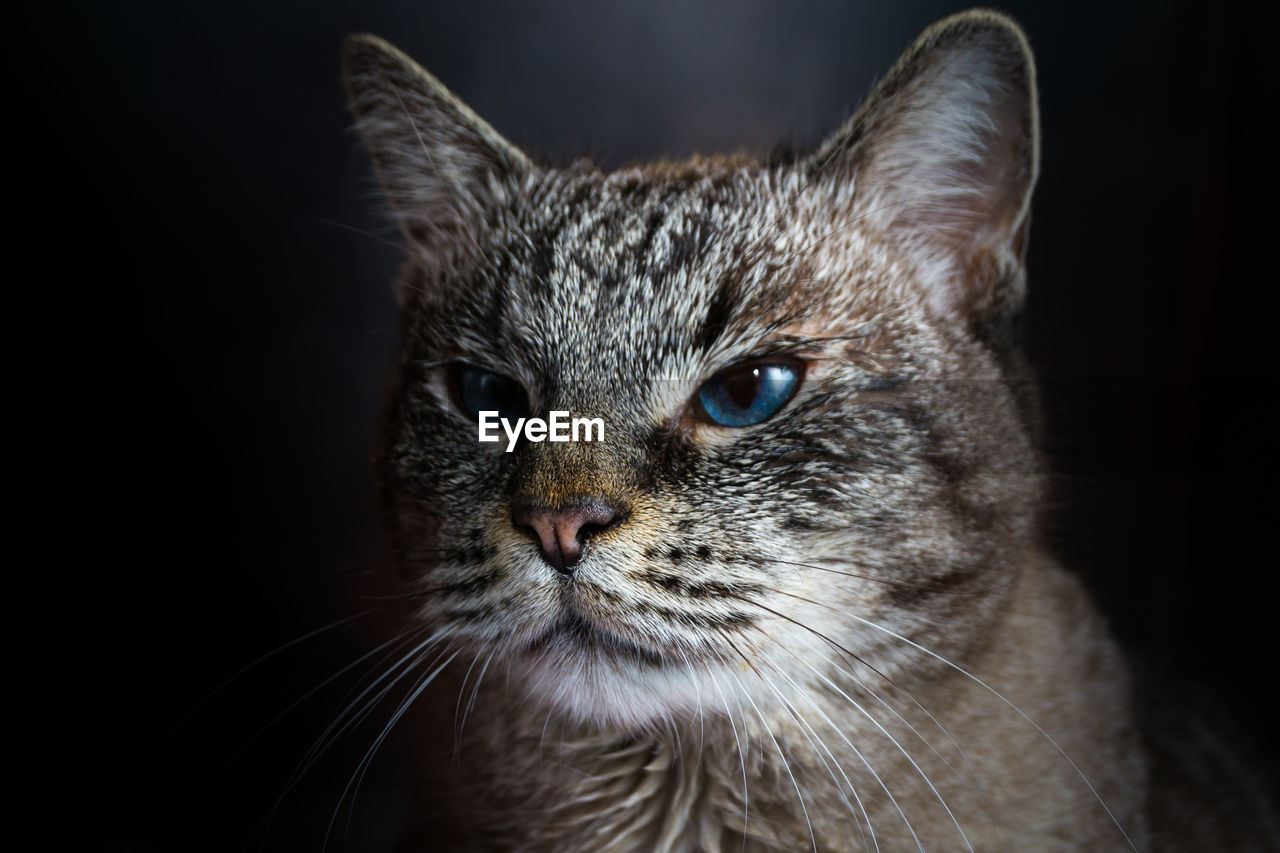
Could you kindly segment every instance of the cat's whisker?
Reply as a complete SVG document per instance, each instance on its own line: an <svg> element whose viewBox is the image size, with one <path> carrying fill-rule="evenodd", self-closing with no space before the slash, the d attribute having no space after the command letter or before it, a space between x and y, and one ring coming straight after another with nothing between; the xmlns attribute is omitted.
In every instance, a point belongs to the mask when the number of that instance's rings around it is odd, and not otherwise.
<svg viewBox="0 0 1280 853"><path fill-rule="evenodd" d="M538 747L538 756L540 762L544 760L544 750L547 730L550 724L554 712L554 708L548 708L542 729Z"/></svg>
<svg viewBox="0 0 1280 853"><path fill-rule="evenodd" d="M377 677L377 674L384 672L388 662L401 655L405 648L417 642L430 630L426 624L418 624L409 631L392 638L391 642L375 648L375 652L387 647L391 643L395 643L376 663L367 670L352 684L338 701L340 705L349 702L356 693L364 688L366 683ZM410 627L416 624L409 622Z"/></svg>
<svg viewBox="0 0 1280 853"><path fill-rule="evenodd" d="M391 549L363 554L343 561L338 568L330 569L324 572L325 577L335 578L360 575L382 575L394 577L402 566L412 565L429 567L438 564L442 556L448 556L450 550L443 548L418 548L414 549ZM425 559L423 555L436 555L431 559Z"/></svg>
<svg viewBox="0 0 1280 853"><path fill-rule="evenodd" d="M318 222L372 239L401 252L406 248L403 241L381 235L360 227L319 216L312 218Z"/></svg>
<svg viewBox="0 0 1280 853"><path fill-rule="evenodd" d="M385 604L365 609L304 633L260 656L227 677L208 694L168 733L161 739L158 748L162 748L172 742L215 699L230 686L266 662L299 645L337 628L348 626L363 618L385 610ZM398 634L356 658L293 701L247 737L211 770L214 775L224 772L250 747L288 715L318 693L354 668L390 645L404 641ZM254 832L260 832L279 805L278 800ZM131 790L136 781L126 783Z"/></svg>
<svg viewBox="0 0 1280 853"><path fill-rule="evenodd" d="M784 705L800 727L803 733L807 727L814 735L811 739L806 732L806 737L815 748L815 752L830 774L840 796L854 818L855 823L862 833L862 825L858 822L857 813L844 794L843 788L835 777L818 748L813 742L814 737L830 757L853 796L871 834L874 849L878 851L879 847L869 815L853 783L832 751L824 743L814 727L805 721L797 708L770 682L766 681L767 685ZM773 670L787 680L797 695L802 696L853 750L857 756L880 783L891 800L897 805L891 793L860 752L848 739L811 696L776 664L768 655L760 654L761 659ZM899 809L910 832L915 838L915 833L906 817ZM863 834L863 847L866 848L865 832Z"/></svg>
<svg viewBox="0 0 1280 853"><path fill-rule="evenodd" d="M428 292L404 280L400 275L369 264L362 264L361 267L365 270L372 273L387 282L396 287L400 287L426 294ZM384 333L391 331L393 327L376 327L367 330L368 333L379 332Z"/></svg>
<svg viewBox="0 0 1280 853"><path fill-rule="evenodd" d="M796 792L807 825L812 850L817 853L817 841L804 797L798 782L782 749L770 727L764 715L732 668L726 668L726 672L730 673L739 683L740 690L754 710L761 723L765 733L773 744L785 770ZM725 638L732 650L760 677L759 670L739 648L726 633Z"/></svg>
<svg viewBox="0 0 1280 853"><path fill-rule="evenodd" d="M483 679L491 662L498 651L496 645L489 652L472 688L470 696L457 731L455 742L460 748L467 720L476 703ZM455 750L455 761L458 754Z"/></svg>
<svg viewBox="0 0 1280 853"><path fill-rule="evenodd" d="M935 724L960 755L978 785L978 790L983 792L984 800L986 786L982 784L981 777L964 750L947 729L913 694L881 670L830 637L803 623L777 611L756 603L758 607L768 610L771 614L790 622L816 636L847 660L854 661L868 669L903 695ZM768 587L773 593L797 598L807 603L825 606L804 597L773 587ZM870 695L879 698L873 690L867 690ZM928 743L926 739L917 731L917 735ZM854 675L855 681L863 682Z"/></svg>
<svg viewBox="0 0 1280 853"><path fill-rule="evenodd" d="M706 673L719 693L733 734L742 772L743 824L743 849L745 849L749 823L749 785L747 771L747 750L749 750L749 741L744 744L743 738L747 737L745 717L740 700L735 693L734 701L738 709L738 713L744 717L744 731L741 738L734 717L733 710L729 705L728 699L723 687L715 674L715 668L709 664L706 667ZM713 657L723 666L730 665L716 649Z"/></svg>
<svg viewBox="0 0 1280 853"><path fill-rule="evenodd" d="M985 792L980 775L965 751L941 722L912 693L882 671L831 638L802 623L776 611L770 611L774 615L784 619L813 634L833 649L846 660L855 661L868 669L903 695L922 713L926 715L939 729L955 749L965 763L977 784L978 790ZM950 768L950 764L923 735L875 692L866 685L850 668L845 671L867 690L868 694L879 701L910 728ZM812 604L818 604L809 599L789 593L775 587L768 588L775 593L795 597Z"/></svg>
<svg viewBox="0 0 1280 853"><path fill-rule="evenodd" d="M762 682L771 691L795 722L830 776L838 794L857 824L857 812L844 792L844 788L836 777L835 771L839 771L840 775L858 803L858 808L862 809L861 801L852 782L829 747L824 742L814 726L806 720L794 703L789 700L763 672L756 671ZM761 653L758 658L773 670L785 676L768 656ZM792 686L812 704L816 706L803 690L792 682ZM830 764L824 756L832 758ZM831 763L835 763L835 770L831 768Z"/></svg>
<svg viewBox="0 0 1280 853"><path fill-rule="evenodd" d="M744 596L733 596L736 598L766 611L775 616L793 624L802 629L807 631L834 648L857 661L870 669L887 682L905 693L913 702L942 728L943 732L957 749L977 778L976 771L969 762L963 751L942 725L911 695L909 691L906 691L892 679L875 667L870 664L861 657L853 653L843 646L821 632L802 622L786 615L772 608L754 601ZM955 824L961 835L968 844L967 837L947 804L932 782L903 746L885 730L883 726L859 704L841 690L833 683L829 682L833 688L840 690L841 695L849 701L881 731L907 759L913 766L933 792L942 804L948 815ZM773 592L798 598L805 601L810 601L802 596L796 596L783 590L775 588L771 588ZM907 723L908 727L913 731L937 754L937 751L914 727ZM950 767L951 765L945 759L941 759ZM755 629L764 632L758 625ZM875 696L874 691L868 691L871 695ZM812 666L805 661L806 665ZM815 673L822 675L815 670ZM940 754L938 758L943 758ZM775 641L775 645L779 645ZM861 683L861 679L857 680Z"/></svg>
<svg viewBox="0 0 1280 853"><path fill-rule="evenodd" d="M483 667L488 665L488 659L486 653L491 645L491 641L485 641L474 654L467 668L459 685L458 696L455 706L454 719L455 760L456 756L456 750L461 738L461 722L463 715L464 696L468 696L467 691L469 679L476 666L484 659Z"/></svg>
<svg viewBox="0 0 1280 853"><path fill-rule="evenodd" d="M815 650L821 659L838 672L847 676L858 684L867 694L881 705L900 722L905 726L959 779L961 774L951 763L917 727L908 720L876 691L848 667L842 665L840 661L826 656ZM908 692L906 697L911 701L939 727L968 765L979 790L984 787L976 771L969 762L963 751L938 720L918 703Z"/></svg>
<svg viewBox="0 0 1280 853"><path fill-rule="evenodd" d="M695 692L696 700L696 713L699 725L699 749L697 761L697 766L701 767L706 734L705 729L705 720L701 688L698 680L695 676L699 670L684 650L677 651L683 662L682 672L692 688Z"/></svg>
<svg viewBox="0 0 1280 853"><path fill-rule="evenodd" d="M397 635L375 647L341 668L302 695L278 713L269 721L256 731L243 743L227 757L215 772L219 772L232 762L255 741L310 698L357 666L390 646L397 645L401 646L412 641L412 632L408 637ZM346 701L345 695L341 701Z"/></svg>
<svg viewBox="0 0 1280 853"><path fill-rule="evenodd" d="M929 788L942 806L960 834L966 848L972 852L973 849L966 834L945 799L929 778L927 773L918 764L907 749L869 712L827 676L802 657L791 652L796 659L807 666L814 674L847 701L880 731L909 762Z"/></svg>
<svg viewBox="0 0 1280 853"><path fill-rule="evenodd" d="M417 683L408 696L402 700L394 713L360 761L351 779L341 793L325 834L322 850L326 847L330 835L343 801L349 798L348 822L354 810L356 799L360 785L377 751L398 721L421 694L461 651L456 649L440 663L433 662L434 669ZM437 662L449 650L445 649L436 659Z"/></svg>
<svg viewBox="0 0 1280 853"><path fill-rule="evenodd" d="M315 740L286 780L272 805L259 823L251 836L261 836L264 841L271 822L286 798L330 746L345 732L365 718L387 693L397 683L422 660L414 656L427 649L441 638L443 631L437 631L394 664L342 710ZM401 667L403 671L380 691L359 711L353 715L353 709L380 683Z"/></svg>
<svg viewBox="0 0 1280 853"><path fill-rule="evenodd" d="M936 588L914 581L879 578L870 575L809 563L753 555L747 558L751 561L773 563L826 572L885 585L914 589L920 589L938 594L961 595L985 595L1008 587L1013 581L1003 582L995 585L974 590L955 590L947 588Z"/></svg>
<svg viewBox="0 0 1280 853"><path fill-rule="evenodd" d="M445 637L446 631L435 631L428 639L421 642L387 669L348 703L322 732L308 751L286 784L286 793L330 746L344 733L360 723L400 680L422 661L423 653ZM367 696L388 678L392 679L367 702L361 706ZM392 678L398 669L401 673Z"/></svg>
<svg viewBox="0 0 1280 853"><path fill-rule="evenodd" d="M840 735L845 741L847 745L851 748L872 774L890 799L890 800L894 802L895 808L897 808L897 803L887 786L878 774L861 753L848 739L840 728L833 723L833 727L835 727ZM832 640L814 629L788 617L782 616L787 620L808 631L828 643L835 643ZM765 635L773 644L785 649L784 644L779 644L769 633L759 626L755 626L755 629ZM889 738L894 744L914 766L915 763L908 752L890 736ZM853 702L856 708L866 716L883 731L883 727L880 727L878 722L859 705L855 702ZM913 838L916 834L911 829L910 824L905 815L899 807L898 809L899 813L907 824L909 831L912 831ZM932 788L932 784L924 773L917 768L925 782ZM776 615L781 616L783 615L771 610L769 612L773 613ZM796 688L799 692L800 688L797 684ZM945 801L943 804L944 808L947 808ZM962 838L964 835L963 830L961 832ZM848 700L852 702L854 700L850 699ZM820 713L825 713L820 710L819 708ZM947 812L950 813L949 807ZM794 655L794 651L790 653ZM859 661L865 663L858 658ZM887 735L889 733L883 732ZM940 800L942 798L938 795ZM847 695L845 698L848 699ZM937 793L935 789L935 794Z"/></svg>
<svg viewBox="0 0 1280 853"><path fill-rule="evenodd" d="M950 660L887 628L848 611L838 611L859 622L895 637L961 673L994 695L1028 722L1062 756L1098 802L1129 845L1136 850L1134 843L1105 801L1077 764L1047 732L1018 706L994 688ZM744 597L738 597L815 634L838 647L833 641L803 624L757 602L752 602ZM774 589L777 593L803 601L809 604L831 610L835 610L830 605L779 589ZM869 666L863 659L853 656L861 662Z"/></svg>
<svg viewBox="0 0 1280 853"><path fill-rule="evenodd" d="M431 596L435 594L437 590L428 589L424 590L415 590L407 592L382 595L361 594L360 599L363 601L380 601L388 604L418 599Z"/></svg>
<svg viewBox="0 0 1280 853"><path fill-rule="evenodd" d="M661 727L663 736L667 737L667 742L673 744L673 748L674 762L678 764L683 762L683 749L678 727L676 726L675 721L670 713L664 713L660 715L658 722Z"/></svg>
<svg viewBox="0 0 1280 853"><path fill-rule="evenodd" d="M1017 705L993 687L964 668L902 635L876 623L851 613L850 617L867 626L883 632L901 641L935 659L963 675L989 692L1014 711L1027 722L1059 753L1089 790L1130 847L1136 851L1137 847L1116 816L1092 783L1072 758L1042 727Z"/></svg>
<svg viewBox="0 0 1280 853"><path fill-rule="evenodd" d="M220 683L202 699L195 706L161 741L162 746L170 742L219 695L232 684L267 661L288 650L304 642L334 629L348 625L364 617L383 610L385 606L378 606L363 610L357 613L334 621L305 633L289 641L262 655L239 669Z"/></svg>
<svg viewBox="0 0 1280 853"><path fill-rule="evenodd" d="M430 597L434 598L442 594L452 591L451 581L439 586L425 586L415 589L411 589L405 592L382 595L362 595L361 600L382 601L389 603ZM429 564L433 568L438 568L442 565L436 561ZM405 561L405 565L415 565L410 561Z"/></svg>

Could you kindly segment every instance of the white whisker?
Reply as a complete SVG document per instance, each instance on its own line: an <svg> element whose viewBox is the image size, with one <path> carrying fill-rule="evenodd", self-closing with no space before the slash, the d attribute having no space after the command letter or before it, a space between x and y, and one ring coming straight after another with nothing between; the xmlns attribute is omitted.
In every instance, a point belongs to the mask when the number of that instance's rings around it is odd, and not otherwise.
<svg viewBox="0 0 1280 853"><path fill-rule="evenodd" d="M422 692L430 685L435 678L460 652L455 650L419 681L412 691L401 703L362 758L349 782L340 795L337 806L331 818L324 837L324 845L326 845L342 803L350 792L349 814L354 811L355 801L360 784L378 749L390 733L394 726Z"/></svg>
<svg viewBox="0 0 1280 853"><path fill-rule="evenodd" d="M821 749L825 751L835 764L845 782L848 786L854 797L861 812L867 828L870 832L873 845L875 850L879 850L878 840L876 838L873 825L862 801L855 787L830 749L822 741L813 727L805 721L793 704L783 696L781 692L769 680L765 679L762 674L762 679L769 687L788 710L801 728L802 733L807 728L813 732L813 738L817 738L818 744L821 744ZM846 742L851 748L852 745L835 724L823 711L811 697L797 684L766 655L761 655L762 660L769 665L769 667L786 679L791 685L796 694L805 698L824 719ZM806 732L806 738L810 739L810 743L815 747L815 752L826 767L834 782L837 790L846 806L854 816L855 824L859 827L859 831L862 832L862 826L857 820L857 814L854 810L852 805L845 796L842 788L836 779L825 759L822 758L821 753L811 737ZM915 834L905 816L899 809L910 832L915 838ZM855 747L854 752L865 764L866 760ZM863 847L866 848L866 835L864 831L863 836ZM892 795L885 786L886 794L893 800ZM870 765L867 764L868 769L871 770ZM880 781L878 775L876 780ZM876 775L873 769L872 774ZM885 784L881 782L882 787ZM919 844L918 838L916 843Z"/></svg>
<svg viewBox="0 0 1280 853"><path fill-rule="evenodd" d="M793 653L795 657L803 663L826 684L848 701L890 741L907 760L926 783L946 812L960 834L967 850L973 849L962 827L943 797L928 776L911 755L885 727L859 703L851 697L831 679L806 660Z"/></svg>
<svg viewBox="0 0 1280 853"><path fill-rule="evenodd" d="M849 614L853 619L892 636L943 663L978 684L1004 703L1035 728L1067 762L1087 787L1132 849L1136 851L1137 847L1092 783L1065 750L1028 715L1024 711L998 691L981 679L946 658L891 630L854 614Z"/></svg>
<svg viewBox="0 0 1280 853"><path fill-rule="evenodd" d="M798 783L784 754L765 717L738 678L731 668L725 669L739 682L739 686L759 718L765 733L772 742L787 774L795 790L808 828L812 849L815 853L818 849L816 839L806 803ZM750 665L748 660L744 655L743 659Z"/></svg>

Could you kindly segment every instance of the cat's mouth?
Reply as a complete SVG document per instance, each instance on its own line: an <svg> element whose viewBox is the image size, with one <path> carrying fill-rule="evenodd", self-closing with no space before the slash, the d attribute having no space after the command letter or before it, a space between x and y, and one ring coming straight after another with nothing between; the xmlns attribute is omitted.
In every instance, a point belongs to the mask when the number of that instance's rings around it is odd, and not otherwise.
<svg viewBox="0 0 1280 853"><path fill-rule="evenodd" d="M659 652L633 643L595 625L573 608L568 608L564 616L546 632L529 643L525 649L527 653L541 656L557 652L579 651L626 660L652 667L665 667L668 663L666 656Z"/></svg>

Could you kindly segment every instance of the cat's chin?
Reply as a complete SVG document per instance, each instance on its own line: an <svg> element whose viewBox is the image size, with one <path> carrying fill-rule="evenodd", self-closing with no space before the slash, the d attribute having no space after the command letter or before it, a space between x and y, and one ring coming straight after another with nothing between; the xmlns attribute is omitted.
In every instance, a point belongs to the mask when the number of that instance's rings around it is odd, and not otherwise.
<svg viewBox="0 0 1280 853"><path fill-rule="evenodd" d="M632 730L686 717L721 705L723 679L706 663L699 664L636 645L585 623L567 620L527 646L521 655L526 689L533 698L582 724Z"/></svg>
<svg viewBox="0 0 1280 853"><path fill-rule="evenodd" d="M531 662L526 674L526 689L538 701L564 714L576 722L597 727L633 730L659 725L675 719L691 718L700 711L721 704L704 672L695 673L684 665L657 668L641 666L625 661L584 660L577 661L561 659L554 662L547 660Z"/></svg>

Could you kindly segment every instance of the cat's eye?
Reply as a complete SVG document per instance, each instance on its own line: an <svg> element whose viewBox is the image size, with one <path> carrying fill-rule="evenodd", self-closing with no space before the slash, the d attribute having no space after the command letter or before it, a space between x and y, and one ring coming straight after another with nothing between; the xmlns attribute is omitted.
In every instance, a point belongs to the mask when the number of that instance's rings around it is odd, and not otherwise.
<svg viewBox="0 0 1280 853"><path fill-rule="evenodd" d="M452 385L457 404L464 412L473 417L482 411L497 411L500 417L511 421L528 416L530 407L527 393L519 382L499 374L470 365L460 363L452 366Z"/></svg>
<svg viewBox="0 0 1280 853"><path fill-rule="evenodd" d="M708 380L698 392L698 401L707 420L720 426L743 427L759 423L771 417L783 408L798 388L804 372L803 362L758 362L733 367Z"/></svg>

